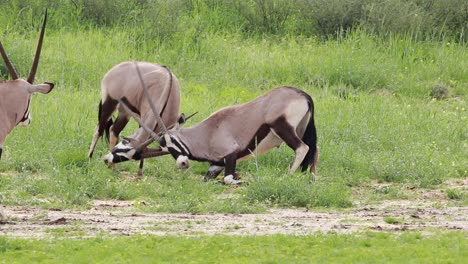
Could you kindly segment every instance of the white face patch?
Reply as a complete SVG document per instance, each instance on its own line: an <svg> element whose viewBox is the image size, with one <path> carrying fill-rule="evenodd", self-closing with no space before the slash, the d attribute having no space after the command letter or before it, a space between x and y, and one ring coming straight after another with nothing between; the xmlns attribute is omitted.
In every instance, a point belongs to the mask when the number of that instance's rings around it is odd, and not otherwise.
<svg viewBox="0 0 468 264"><path fill-rule="evenodd" d="M187 156L179 155L177 158L176 163L179 169L186 169L190 167L190 165L189 160Z"/></svg>
<svg viewBox="0 0 468 264"><path fill-rule="evenodd" d="M107 154L103 157L103 161L107 164L108 163L113 163L113 154L109 153Z"/></svg>
<svg viewBox="0 0 468 264"><path fill-rule="evenodd" d="M119 143L118 145L113 148L111 152L107 154L103 157L103 161L107 164L117 163L133 159L136 152L136 150L132 147L128 145L122 144L124 143Z"/></svg>
<svg viewBox="0 0 468 264"><path fill-rule="evenodd" d="M123 150L128 149L132 149L132 147L124 144L122 142L118 143L115 147L115 149Z"/></svg>

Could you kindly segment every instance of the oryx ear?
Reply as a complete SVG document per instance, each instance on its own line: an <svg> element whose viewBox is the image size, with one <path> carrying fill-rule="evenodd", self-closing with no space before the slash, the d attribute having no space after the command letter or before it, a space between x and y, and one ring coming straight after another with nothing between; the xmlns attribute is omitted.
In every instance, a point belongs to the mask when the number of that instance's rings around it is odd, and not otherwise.
<svg viewBox="0 0 468 264"><path fill-rule="evenodd" d="M40 92L38 93L48 94L54 87L54 85L55 84L46 82L42 84L32 85L28 88L29 93Z"/></svg>
<svg viewBox="0 0 468 264"><path fill-rule="evenodd" d="M161 136L158 142L161 148L162 147L166 147L167 144L165 139L163 135L162 138Z"/></svg>
<svg viewBox="0 0 468 264"><path fill-rule="evenodd" d="M186 117L184 113L181 114L178 119L175 129L178 130L185 124L187 120L188 120L192 117L198 113L199 112L196 112L190 115L191 116Z"/></svg>
<svg viewBox="0 0 468 264"><path fill-rule="evenodd" d="M184 113L181 113L181 114L178 118L176 126L175 127L174 126L175 130L179 130L185 123L186 121L186 117Z"/></svg>

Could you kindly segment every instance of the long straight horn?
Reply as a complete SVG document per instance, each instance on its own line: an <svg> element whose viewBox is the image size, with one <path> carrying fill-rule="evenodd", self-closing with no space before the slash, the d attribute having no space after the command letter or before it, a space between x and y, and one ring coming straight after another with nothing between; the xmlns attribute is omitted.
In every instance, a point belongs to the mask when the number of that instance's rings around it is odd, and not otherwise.
<svg viewBox="0 0 468 264"><path fill-rule="evenodd" d="M149 94L148 89L145 84L138 66L137 63L138 62L134 62L138 76L143 87L144 92L148 102L156 118L159 125L161 126L163 133L167 133L167 129L155 105L151 99Z"/></svg>
<svg viewBox="0 0 468 264"><path fill-rule="evenodd" d="M135 119L138 123L146 132L150 134L154 141L155 140L159 140L160 138L158 135L147 126L143 122L135 112L133 112L125 102L119 99L118 101L119 103L127 113Z"/></svg>
<svg viewBox="0 0 468 264"><path fill-rule="evenodd" d="M119 99L118 101L119 103L123 108L125 112L126 112L135 119L144 130L151 135L151 138L147 140L135 148L136 150L140 151L144 149L154 141L158 141L160 138L158 135L147 126L143 122L136 113L131 110L126 104L126 103Z"/></svg>
<svg viewBox="0 0 468 264"><path fill-rule="evenodd" d="M0 52L7 67L10 75L13 80L19 79L16 71L14 67L8 57L1 42L0 43Z"/></svg>
<svg viewBox="0 0 468 264"><path fill-rule="evenodd" d="M40 54L41 52L43 39L45 31L46 24L47 18L47 9L46 9L42 27L39 38L35 56L34 59L27 81L32 84L34 81L35 76L39 61Z"/></svg>

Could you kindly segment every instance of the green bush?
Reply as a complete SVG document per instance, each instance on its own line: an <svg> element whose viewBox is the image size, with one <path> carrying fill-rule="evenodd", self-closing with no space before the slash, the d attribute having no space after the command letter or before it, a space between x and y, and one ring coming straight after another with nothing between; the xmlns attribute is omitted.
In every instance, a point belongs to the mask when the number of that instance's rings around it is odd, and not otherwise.
<svg viewBox="0 0 468 264"><path fill-rule="evenodd" d="M461 0L433 0L429 1L413 0L283 0L225 0L221 1L207 0L176 0L172 1L154 0L61 0L57 1L47 0L13 0L0 3L2 14L0 21L6 31L23 32L36 28L41 22L35 17L41 17L45 7L54 13L52 27L62 28L101 27L111 27L119 25L132 26L141 41L168 41L175 35L199 35L205 32L241 33L250 36L278 35L283 36L291 35L316 36L323 38L341 38L358 27L363 28L379 36L388 36L394 34L410 35L417 40L431 39L442 40L447 38L462 42L466 41L466 32L468 28L468 2Z"/></svg>

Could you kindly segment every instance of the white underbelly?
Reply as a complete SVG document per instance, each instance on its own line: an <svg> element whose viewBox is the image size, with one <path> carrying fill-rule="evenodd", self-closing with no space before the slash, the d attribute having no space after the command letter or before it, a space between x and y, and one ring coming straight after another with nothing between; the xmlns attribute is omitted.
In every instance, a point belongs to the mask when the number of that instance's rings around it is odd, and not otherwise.
<svg viewBox="0 0 468 264"><path fill-rule="evenodd" d="M239 159L240 160L242 160L250 158L256 156L258 156L278 146L280 146L283 141L273 132L271 131L256 147L254 150L252 150L250 154Z"/></svg>

